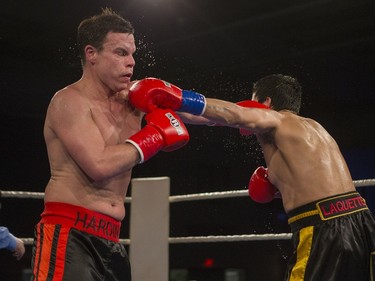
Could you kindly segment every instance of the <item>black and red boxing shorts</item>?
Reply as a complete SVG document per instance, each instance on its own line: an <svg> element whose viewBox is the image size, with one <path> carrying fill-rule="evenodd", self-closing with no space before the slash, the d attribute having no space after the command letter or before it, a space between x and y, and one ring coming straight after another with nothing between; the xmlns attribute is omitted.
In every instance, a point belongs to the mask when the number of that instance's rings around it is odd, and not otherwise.
<svg viewBox="0 0 375 281"><path fill-rule="evenodd" d="M56 280L68 281L73 280L115 280L130 281L131 279L129 260L125 248L119 241L121 222L109 216L77 206L69 204L57 202L47 202L40 221L35 228L35 235L32 260L33 281L44 280Z"/></svg>
<svg viewBox="0 0 375 281"><path fill-rule="evenodd" d="M64 203L56 202L48 202L45 204L45 208L41 216L41 223L52 224L59 224L77 229L81 231L89 233L115 242L119 242L119 238L121 225L121 222L109 216L96 212L87 209L82 207Z"/></svg>

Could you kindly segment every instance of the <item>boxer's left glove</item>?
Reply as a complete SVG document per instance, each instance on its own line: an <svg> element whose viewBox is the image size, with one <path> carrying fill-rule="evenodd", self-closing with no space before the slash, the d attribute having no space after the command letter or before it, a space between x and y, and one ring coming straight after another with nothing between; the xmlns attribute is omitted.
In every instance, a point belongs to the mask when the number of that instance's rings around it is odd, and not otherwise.
<svg viewBox="0 0 375 281"><path fill-rule="evenodd" d="M8 250L13 251L16 249L17 243L17 238L10 233L7 227L0 226L0 238L4 247Z"/></svg>
<svg viewBox="0 0 375 281"><path fill-rule="evenodd" d="M243 101L237 102L236 104L243 107L254 108L258 108L269 109L269 107L263 104L256 101L250 100L245 100ZM241 135L246 136L252 135L254 133L253 131L241 128L239 130Z"/></svg>
<svg viewBox="0 0 375 281"><path fill-rule="evenodd" d="M268 180L268 170L261 166L255 170L250 179L248 187L248 190L250 198L259 203L267 203L271 201L278 196L279 193L277 188Z"/></svg>
<svg viewBox="0 0 375 281"><path fill-rule="evenodd" d="M185 112L197 115L203 115L206 105L206 101L204 96L193 91L183 90L172 84L162 80L154 78L146 78L135 82L129 90L129 98L130 104L144 112L148 113L153 111L157 108L171 109L175 111Z"/></svg>
<svg viewBox="0 0 375 281"><path fill-rule="evenodd" d="M132 144L133 144L140 154L140 163L145 162L161 150L168 152L176 150L187 144L189 140L189 134L184 124L180 119L177 114L170 110L158 109L144 116L148 124L138 132L125 141Z"/></svg>

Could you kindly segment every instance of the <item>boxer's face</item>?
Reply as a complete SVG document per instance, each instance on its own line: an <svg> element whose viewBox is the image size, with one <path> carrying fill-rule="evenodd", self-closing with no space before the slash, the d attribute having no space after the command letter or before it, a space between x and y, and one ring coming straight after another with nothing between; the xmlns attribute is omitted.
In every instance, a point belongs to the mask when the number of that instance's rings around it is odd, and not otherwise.
<svg viewBox="0 0 375 281"><path fill-rule="evenodd" d="M104 83L113 91L118 92L127 88L131 78L135 64L135 61L133 55L136 50L135 40L133 34L121 33L113 33L109 32L101 50L96 52L95 61L95 71Z"/></svg>

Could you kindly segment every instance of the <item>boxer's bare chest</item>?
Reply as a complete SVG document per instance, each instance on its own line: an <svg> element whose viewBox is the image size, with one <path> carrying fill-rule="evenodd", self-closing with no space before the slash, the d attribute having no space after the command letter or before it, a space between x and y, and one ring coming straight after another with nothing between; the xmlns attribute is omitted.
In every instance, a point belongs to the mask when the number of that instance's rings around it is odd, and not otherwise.
<svg viewBox="0 0 375 281"><path fill-rule="evenodd" d="M126 105L109 103L110 104L97 104L91 107L91 114L94 121L107 145L113 145L117 144L122 143L130 136L136 132L140 129L140 118L134 111Z"/></svg>

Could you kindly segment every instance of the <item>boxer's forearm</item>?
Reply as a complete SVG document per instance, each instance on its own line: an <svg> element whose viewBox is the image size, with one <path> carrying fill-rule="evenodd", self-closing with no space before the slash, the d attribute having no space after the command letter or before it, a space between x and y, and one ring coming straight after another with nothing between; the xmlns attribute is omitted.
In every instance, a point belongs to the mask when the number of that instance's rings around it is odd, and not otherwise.
<svg viewBox="0 0 375 281"><path fill-rule="evenodd" d="M206 98L206 105L205 110L202 116L206 118L212 122L219 123L223 125L233 126L237 126L241 120L240 107L234 103L222 100L211 98Z"/></svg>

